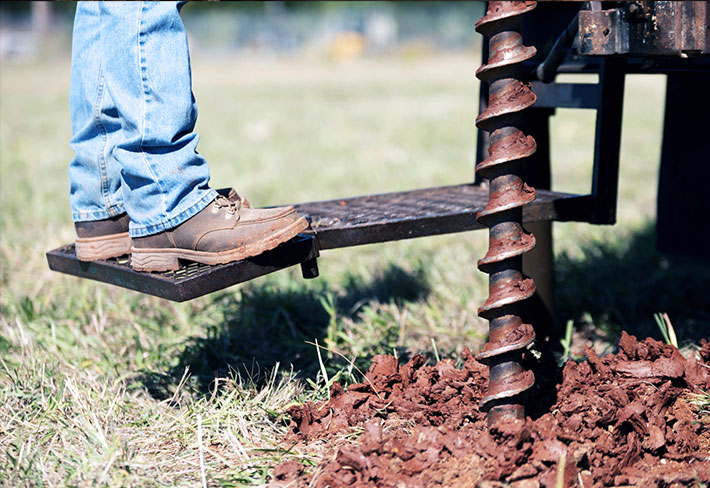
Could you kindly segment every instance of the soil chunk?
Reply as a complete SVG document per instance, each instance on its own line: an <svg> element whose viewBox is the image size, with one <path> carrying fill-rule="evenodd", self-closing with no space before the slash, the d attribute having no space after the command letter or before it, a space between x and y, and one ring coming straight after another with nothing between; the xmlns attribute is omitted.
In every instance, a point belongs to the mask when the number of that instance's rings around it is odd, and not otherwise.
<svg viewBox="0 0 710 488"><path fill-rule="evenodd" d="M556 390L556 400L548 412L535 419L506 420L489 430L479 405L488 381L487 370L466 349L461 370L449 359L428 367L421 355L402 365L392 356L375 356L364 383L351 385L345 392L340 385L333 385L330 401L290 407L290 438L304 446L315 440L343 439L346 433L363 432L352 440L343 442L315 469L308 471L289 462L276 467L270 487L422 487L473 487L478 486L557 487L560 479L565 487L640 486L681 486L710 481L710 419L701 417L688 401L689 395L710 387L710 343L704 340L696 357L686 359L673 347L649 338L641 342L624 332L619 342L619 353L601 358L591 349L586 349L587 361L566 363Z"/></svg>

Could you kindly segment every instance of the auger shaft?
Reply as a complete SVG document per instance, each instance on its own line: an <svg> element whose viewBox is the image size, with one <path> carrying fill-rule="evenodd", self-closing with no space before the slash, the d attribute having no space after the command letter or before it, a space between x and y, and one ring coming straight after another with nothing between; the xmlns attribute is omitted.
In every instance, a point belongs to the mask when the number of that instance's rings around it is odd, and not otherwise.
<svg viewBox="0 0 710 488"><path fill-rule="evenodd" d="M476 72L481 81L490 83L488 108L476 119L477 126L490 133L489 157L476 167L480 175L489 180L489 199L487 205L477 216L478 220L489 228L489 248L486 256L479 261L478 267L489 275L489 297L479 309L479 315L489 320L490 337L478 359L489 366L490 374L489 389L482 402L482 407L487 410L489 426L504 418L524 418L525 413L522 394L534 385L534 374L522 367L522 352L534 339L535 335L531 325L522 323L520 303L535 294L534 281L522 274L522 255L535 246L534 236L526 232L522 225L522 207L535 199L535 190L526 185L522 177L522 161L536 151L535 139L523 133L523 111L535 103L536 98L529 85L523 81L522 62L533 57L536 49L522 44L522 14L536 7L535 1L490 1L486 15L476 25L476 29L489 38L489 61Z"/></svg>

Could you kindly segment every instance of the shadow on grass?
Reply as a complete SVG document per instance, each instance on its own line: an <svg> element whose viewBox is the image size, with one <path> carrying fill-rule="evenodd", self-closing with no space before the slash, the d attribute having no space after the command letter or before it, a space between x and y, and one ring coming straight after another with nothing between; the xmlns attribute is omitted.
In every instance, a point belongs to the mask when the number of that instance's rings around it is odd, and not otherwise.
<svg viewBox="0 0 710 488"><path fill-rule="evenodd" d="M641 338L649 336L662 339L653 317L654 313L663 312L668 313L681 345L685 342L698 342L702 338L710 338L710 260L701 261L693 258L661 254L656 249L654 224L649 224L626 241L604 245L590 244L583 247L584 260L577 260L563 254L556 259L556 297L559 316L563 325L568 319L583 320L588 313L595 325L618 336L624 330Z"/></svg>
<svg viewBox="0 0 710 488"><path fill-rule="evenodd" d="M191 376L190 385L199 394L211 394L214 378L227 376L234 371L252 380L257 387L265 385L277 364L282 371L292 368L300 378L315 378L320 366L313 341L325 345L327 337L334 341L338 349L348 350L348 341L361 341L359 350L367 351L356 363L366 369L370 354L391 352L399 337L396 322L385 317L380 321L360 312L371 302L396 303L426 299L430 290L424 265L410 272L393 265L369 280L354 275L345 277L341 293L332 295L327 281L315 281L306 286L287 284L246 285L237 292L216 293L201 313L210 316L205 336L189 338L173 366L164 371L143 371L137 379L155 398L169 398L187 368ZM662 338L653 318L655 312L668 312L681 344L710 336L710 263L656 252L654 227L649 225L626 240L607 244L589 243L582 247L582 260L562 254L556 261L557 284L556 295L558 316L563 324L570 318L580 322L591 320L600 329L618 336L622 329L637 336ZM350 319L359 327L377 331L366 337L341 337L339 325L343 319ZM554 363L535 366L553 389L555 384ZM335 371L348 364L335 356L327 364Z"/></svg>
<svg viewBox="0 0 710 488"><path fill-rule="evenodd" d="M347 317L359 322L358 310L365 304L375 301L380 303L413 301L425 298L430 290L423 268L408 272L396 266L391 266L368 281L354 276L346 276L343 293L335 297L328 292L326 281L302 287L246 285L240 291L241 295L230 292L215 294L208 308L215 312L218 322L206 331L206 337L190 338L174 366L167 372L144 371L137 379L157 399L169 398L188 367L192 384L200 394L210 394L214 379L237 371L243 378L250 378L256 386L264 386L276 366L283 370L292 368L298 377L314 379L320 368L315 346L309 343L325 344L327 336L332 335L337 320ZM382 334L383 340L389 344L373 344L371 349L375 352L389 350L392 337ZM344 365L347 361L336 358L329 365Z"/></svg>

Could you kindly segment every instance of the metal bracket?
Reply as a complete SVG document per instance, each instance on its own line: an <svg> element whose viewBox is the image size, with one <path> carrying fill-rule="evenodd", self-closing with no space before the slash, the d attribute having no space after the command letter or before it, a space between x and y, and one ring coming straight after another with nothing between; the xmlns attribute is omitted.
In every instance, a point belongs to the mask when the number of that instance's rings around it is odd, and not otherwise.
<svg viewBox="0 0 710 488"><path fill-rule="evenodd" d="M617 54L647 56L672 55L684 57L701 54L710 54L710 34L707 29L710 22L710 9L705 1L634 1L625 3L623 7L604 10L584 10L579 12L578 53L586 55L612 55Z"/></svg>

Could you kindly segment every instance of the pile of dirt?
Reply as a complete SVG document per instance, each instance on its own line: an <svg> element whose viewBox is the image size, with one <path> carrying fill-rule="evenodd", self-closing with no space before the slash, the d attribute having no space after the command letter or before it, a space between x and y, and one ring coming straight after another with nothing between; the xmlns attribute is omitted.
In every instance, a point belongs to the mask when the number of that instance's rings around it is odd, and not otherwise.
<svg viewBox="0 0 710 488"><path fill-rule="evenodd" d="M513 487L684 486L710 481L710 422L701 420L688 401L689 395L710 388L710 342L704 341L697 357L686 359L675 348L649 338L639 343L636 338L623 333L617 354L600 358L591 348L586 350L587 362L567 362L552 398L551 407L532 419L505 421L488 431L484 412L479 411L479 403L488 383L487 370L466 350L462 370L447 360L428 367L420 355L401 366L392 356L375 356L365 383L350 385L347 391L335 384L329 401L291 407L290 439L304 444L323 439L339 444L319 467L306 472L302 464L292 461L276 466L271 487L446 487L509 486ZM354 441L343 440L357 432L362 432ZM545 403L541 396L532 402Z"/></svg>

